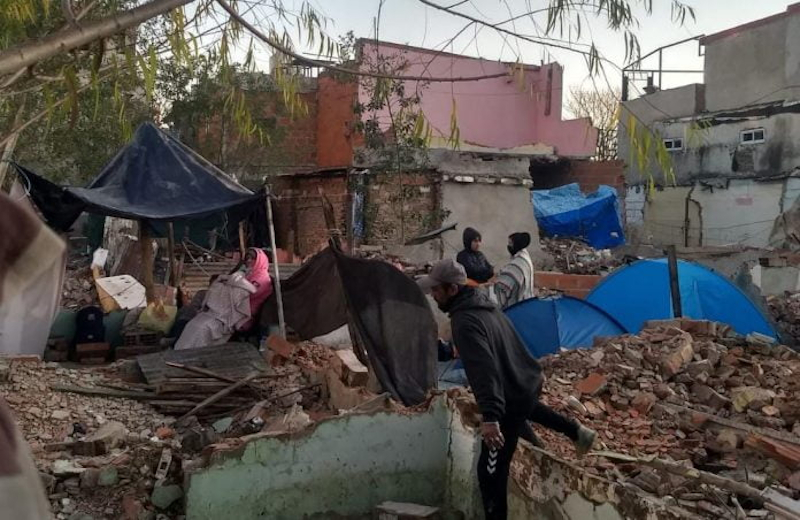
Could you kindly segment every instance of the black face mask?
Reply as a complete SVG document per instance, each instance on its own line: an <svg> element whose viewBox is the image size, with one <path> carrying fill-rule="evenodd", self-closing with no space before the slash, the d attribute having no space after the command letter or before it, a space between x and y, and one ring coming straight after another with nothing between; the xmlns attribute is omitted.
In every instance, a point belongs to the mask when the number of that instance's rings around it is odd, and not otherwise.
<svg viewBox="0 0 800 520"><path fill-rule="evenodd" d="M506 247L511 256L513 257L516 253L517 252L513 246L510 245Z"/></svg>
<svg viewBox="0 0 800 520"><path fill-rule="evenodd" d="M438 307L442 312L447 313L448 313L451 307L452 307L452 303L455 297L451 296L446 302L442 303L436 302Z"/></svg>

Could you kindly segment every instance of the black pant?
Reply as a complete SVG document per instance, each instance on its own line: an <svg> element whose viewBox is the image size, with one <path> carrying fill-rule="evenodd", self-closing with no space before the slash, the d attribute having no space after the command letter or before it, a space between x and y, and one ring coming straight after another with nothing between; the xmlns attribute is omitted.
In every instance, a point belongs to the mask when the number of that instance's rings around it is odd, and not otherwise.
<svg viewBox="0 0 800 520"><path fill-rule="evenodd" d="M579 423L569 417L560 414L541 402L537 402L532 413L529 416L529 421L542 425L546 428L565 435L574 442L578 439ZM537 439L533 430L528 422L526 422L522 431L520 437L536 445L535 439Z"/></svg>
<svg viewBox="0 0 800 520"><path fill-rule="evenodd" d="M486 520L505 520L507 516L507 488L510 466L518 441L519 437L533 433L528 421L533 421L555 431L563 433L573 441L577 440L579 426L577 422L556 412L549 407L537 401L532 411L527 414L523 413L508 415L500 419L500 428L505 439L504 445L500 450L495 450L488 447L484 441L481 446L481 452L478 462L478 478L485 514Z"/></svg>
<svg viewBox="0 0 800 520"><path fill-rule="evenodd" d="M486 520L505 520L507 516L507 487L511 461L521 432L527 420L524 414L517 416L507 416L500 420L500 428L506 441L500 450L491 449L486 443L482 441L481 450L478 462L478 480L484 508Z"/></svg>

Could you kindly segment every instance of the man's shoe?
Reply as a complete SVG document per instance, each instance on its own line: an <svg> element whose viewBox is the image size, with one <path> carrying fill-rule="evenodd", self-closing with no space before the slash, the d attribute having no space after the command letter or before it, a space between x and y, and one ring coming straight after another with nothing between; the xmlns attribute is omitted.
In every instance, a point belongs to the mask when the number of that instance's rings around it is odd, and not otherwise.
<svg viewBox="0 0 800 520"><path fill-rule="evenodd" d="M578 457L582 457L591 450L597 437L597 432L582 425L579 426L577 441L576 439L575 444Z"/></svg>

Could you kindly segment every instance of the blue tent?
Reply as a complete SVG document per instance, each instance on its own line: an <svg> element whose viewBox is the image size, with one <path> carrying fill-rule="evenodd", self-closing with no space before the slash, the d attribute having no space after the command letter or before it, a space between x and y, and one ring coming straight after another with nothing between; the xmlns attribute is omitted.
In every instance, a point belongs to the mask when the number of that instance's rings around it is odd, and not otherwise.
<svg viewBox="0 0 800 520"><path fill-rule="evenodd" d="M522 301L508 308L505 312L530 351L536 358L558 352L560 347L571 349L592 347L595 337L621 335L627 332L622 325L595 305L579 299L567 296L552 298L534 298Z"/></svg>
<svg viewBox="0 0 800 520"><path fill-rule="evenodd" d="M647 320L660 319L669 319L673 317L667 259L639 260L607 276L588 296L587 300L601 308L632 332L640 331ZM777 339L777 332L760 310L742 291L726 278L699 264L678 260L678 272L682 309L685 317L710 320L728 324L739 334L758 332Z"/></svg>
<svg viewBox="0 0 800 520"><path fill-rule="evenodd" d="M596 192L586 195L582 193L578 184L574 183L547 190L534 190L532 195L535 217L540 228L549 236L556 236L582 238L593 247L598 249L615 247L624 243L624 234L620 224L616 189L601 184Z"/></svg>

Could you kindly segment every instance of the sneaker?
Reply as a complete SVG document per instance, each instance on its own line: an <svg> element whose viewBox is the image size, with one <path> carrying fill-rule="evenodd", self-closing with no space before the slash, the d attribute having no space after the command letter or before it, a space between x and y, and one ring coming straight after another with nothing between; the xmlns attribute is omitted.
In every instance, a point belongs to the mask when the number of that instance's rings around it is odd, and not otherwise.
<svg viewBox="0 0 800 520"><path fill-rule="evenodd" d="M576 439L575 444L578 457L582 457L591 450L595 442L597 435L596 431L593 430L582 425L579 426L577 441Z"/></svg>

